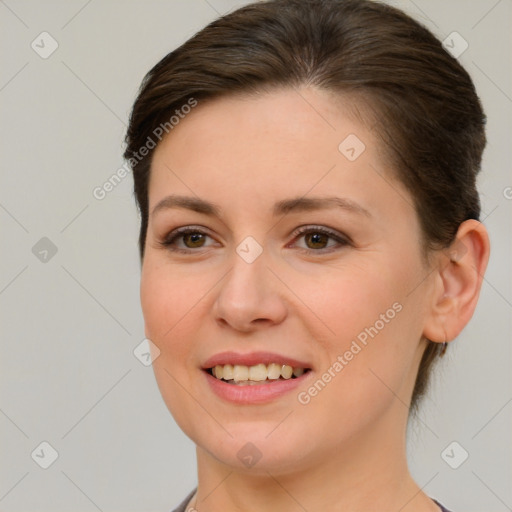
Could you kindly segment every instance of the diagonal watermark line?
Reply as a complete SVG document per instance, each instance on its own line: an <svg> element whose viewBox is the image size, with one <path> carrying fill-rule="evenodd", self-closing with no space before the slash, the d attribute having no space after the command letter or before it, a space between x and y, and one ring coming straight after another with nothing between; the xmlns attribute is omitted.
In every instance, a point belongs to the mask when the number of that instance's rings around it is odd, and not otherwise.
<svg viewBox="0 0 512 512"><path fill-rule="evenodd" d="M428 271L422 279L406 294L406 297L408 297L434 272L440 269L436 267L435 267ZM444 252L450 260L446 264L439 272L443 272L450 263L451 259L451 255L449 254L449 250L451 246L443 248L441 252ZM453 244L455 241L451 243Z"/></svg>
<svg viewBox="0 0 512 512"><path fill-rule="evenodd" d="M1 408L0 411L15 427L28 439L29 439L29 436L13 421Z"/></svg>
<svg viewBox="0 0 512 512"><path fill-rule="evenodd" d="M300 508L306 512L307 512L307 509L290 493L271 473L267 471L268 475L283 489L290 498L294 500Z"/></svg>
<svg viewBox="0 0 512 512"><path fill-rule="evenodd" d="M511 307L512 307L512 303L494 286L491 282L482 275L480 274L483 279L499 296ZM475 270L477 269L474 266Z"/></svg>
<svg viewBox="0 0 512 512"><path fill-rule="evenodd" d="M199 198L199 197L176 173L168 164L164 162L163 164L183 185L194 195ZM306 191L300 198L304 198L313 188L317 186L319 182L323 180L336 166L336 163L329 168L327 172L317 180L317 182L312 185L309 190ZM265 235L269 232L290 213L288 212L280 217L266 232ZM218 218L218 219L228 230L228 227L222 219Z"/></svg>
<svg viewBox="0 0 512 512"><path fill-rule="evenodd" d="M490 12L494 10L497 5L501 3L502 0L498 0L480 19L470 28L472 29L476 28L476 26L482 22L490 13Z"/></svg>
<svg viewBox="0 0 512 512"><path fill-rule="evenodd" d="M195 304L191 306L173 326L169 328L163 336L165 338L199 303L232 269L234 267L230 267L221 277L199 298ZM163 165L195 196L199 198L189 185L186 184L167 163L164 162ZM219 219L223 225L227 228L227 227L223 220Z"/></svg>
<svg viewBox="0 0 512 512"><path fill-rule="evenodd" d="M439 473L440 472L436 472L417 492L399 509L398 508L398 512L399 512L405 508L415 497L423 491L430 482L436 478Z"/></svg>
<svg viewBox="0 0 512 512"><path fill-rule="evenodd" d="M69 223L59 232L62 233L78 218L89 206L89 204L87 204Z"/></svg>
<svg viewBox="0 0 512 512"><path fill-rule="evenodd" d="M476 266L472 265L473 270L481 277L483 281L491 287L510 307L512 307L512 303L491 283L485 276L479 272Z"/></svg>
<svg viewBox="0 0 512 512"><path fill-rule="evenodd" d="M386 105L381 105L378 109L368 104L368 107L373 114L373 118L374 122L370 129L377 139L383 139L385 145L389 147L399 160L398 166L408 170L411 166L407 158L403 153L403 148L396 144L395 137L388 127L389 121L395 118L395 114L392 108ZM380 174L374 166L370 163L369 165L373 167L375 171L385 181L416 211L413 198L411 197L412 202L400 192L399 188L395 187L392 182L385 179L384 175L386 172ZM395 176L397 172L389 171L390 176ZM397 180L400 185L404 185L401 180ZM406 191L408 196L408 191Z"/></svg>
<svg viewBox="0 0 512 512"><path fill-rule="evenodd" d="M0 498L0 501L2 501L17 485L30 473L28 472L24 475Z"/></svg>
<svg viewBox="0 0 512 512"><path fill-rule="evenodd" d="M221 13L207 0L203 0L206 4L220 16L221 16Z"/></svg>
<svg viewBox="0 0 512 512"><path fill-rule="evenodd" d="M309 101L295 88L294 91L311 107L317 114L319 116L335 131L336 131L336 128L331 124L329 122Z"/></svg>
<svg viewBox="0 0 512 512"><path fill-rule="evenodd" d="M488 214L485 214L485 215L479 222L483 223L486 220L492 215L499 206L500 205L496 205Z"/></svg>
<svg viewBox="0 0 512 512"><path fill-rule="evenodd" d="M19 220L10 212L0 203L0 208L2 208L18 225L28 234L29 232Z"/></svg>
<svg viewBox="0 0 512 512"><path fill-rule="evenodd" d="M164 161L163 165L184 185L193 195L199 199L201 199L200 198L190 186L184 182L182 178L166 163ZM218 219L226 229L230 229L228 227L223 220L223 219L219 218Z"/></svg>
<svg viewBox="0 0 512 512"><path fill-rule="evenodd" d="M266 266L267 269L288 288L299 301L307 308L333 335L337 335L336 334L318 315L299 297L281 278L268 266Z"/></svg>
<svg viewBox="0 0 512 512"><path fill-rule="evenodd" d="M65 439L70 432L75 429L76 426L95 408L113 389L132 371L129 369L112 385L88 411L60 438Z"/></svg>
<svg viewBox="0 0 512 512"><path fill-rule="evenodd" d="M191 189L191 187L186 184L176 173L165 161L163 164L179 181L194 195L199 198L195 192Z"/></svg>
<svg viewBox="0 0 512 512"><path fill-rule="evenodd" d="M24 69L28 66L29 62L26 62L8 81L0 88L0 92L19 75Z"/></svg>
<svg viewBox="0 0 512 512"><path fill-rule="evenodd" d="M383 174L378 171L376 167L369 163L369 165L379 177L389 185L415 212L416 209L414 205L408 198L403 195L399 189L395 186L393 184L390 180L386 179Z"/></svg>
<svg viewBox="0 0 512 512"><path fill-rule="evenodd" d="M504 96L511 102L512 102L512 98L504 91L498 85L487 73L485 73L481 67L477 65L475 61L472 60L472 62L477 69L479 69L482 74L487 77L487 78Z"/></svg>
<svg viewBox="0 0 512 512"><path fill-rule="evenodd" d="M408 410L410 410L410 406L401 399L393 389L389 386L370 368L369 367L369 371L388 389ZM435 437L439 439L439 437L434 430L431 429L428 424L421 419L422 418L417 417L417 418Z"/></svg>
<svg viewBox="0 0 512 512"><path fill-rule="evenodd" d="M371 368L368 368L371 373L391 392L406 408L409 408L408 404L407 404L397 395L395 391L382 380Z"/></svg>
<svg viewBox="0 0 512 512"><path fill-rule="evenodd" d="M87 85L87 83L78 76L64 61L61 61L64 66L87 88L112 114L126 127L126 124L124 120L120 118L97 93Z"/></svg>
<svg viewBox="0 0 512 512"><path fill-rule="evenodd" d="M437 268L432 268L418 283L418 284L411 289L405 296L408 297L435 271L438 269ZM502 298L512 307L512 304L481 274L479 273L477 269L473 266L474 269ZM492 215L499 205L497 205L487 214L486 214L484 218L479 221L483 224L484 221ZM446 252L451 247L447 247L442 250ZM449 263L448 262L442 270L444 270ZM447 257L450 257L449 253Z"/></svg>
<svg viewBox="0 0 512 512"><path fill-rule="evenodd" d="M0 0L0 4L1 3L19 20L26 28L30 28L29 27L17 13L10 7L5 3L5 0Z"/></svg>
<svg viewBox="0 0 512 512"><path fill-rule="evenodd" d="M206 295L232 270L232 267L222 275L204 294L185 312L182 316L163 336L164 338L182 321L184 317L188 315L192 309L194 309L201 300L203 300Z"/></svg>
<svg viewBox="0 0 512 512"><path fill-rule="evenodd" d="M512 403L512 398L511 398L482 426L472 437L471 439L473 439L483 431L501 412L511 401Z"/></svg>
<svg viewBox="0 0 512 512"><path fill-rule="evenodd" d="M213 420L232 438L233 438L233 436L215 417L209 410L200 403L200 401L195 398L173 375L164 367L164 371L187 393Z"/></svg>
<svg viewBox="0 0 512 512"><path fill-rule="evenodd" d="M19 277L28 267L28 265L26 265L16 276L12 278L10 282L1 290L0 291L0 295Z"/></svg>
<svg viewBox="0 0 512 512"><path fill-rule="evenodd" d="M70 19L61 27L61 31L63 29L81 13L85 8L86 6L90 4L92 0L88 0Z"/></svg>
<svg viewBox="0 0 512 512"><path fill-rule="evenodd" d="M472 472L475 476L491 493L510 511L512 511L512 508L500 498L497 493L492 490L481 478L476 472L472 470Z"/></svg>
<svg viewBox="0 0 512 512"><path fill-rule="evenodd" d="M295 410L292 410L268 433L265 437L267 438L283 423L294 411Z"/></svg>
<svg viewBox="0 0 512 512"><path fill-rule="evenodd" d="M313 190L318 184L319 183L336 167L336 163L329 168L325 174L318 179L317 182L312 185L309 190L308 190L299 198L301 199L303 198ZM266 234L270 231L290 213L288 212L287 212L280 217L269 229L265 234Z"/></svg>
<svg viewBox="0 0 512 512"><path fill-rule="evenodd" d="M122 328L125 332L131 336L131 333L125 328L123 324L114 317L103 304L102 304L84 287L62 264L61 266L66 273L85 291L103 310Z"/></svg>
<svg viewBox="0 0 512 512"><path fill-rule="evenodd" d="M81 489L62 469L61 472L78 490L101 512L103 512L101 508Z"/></svg>
<svg viewBox="0 0 512 512"><path fill-rule="evenodd" d="M410 296L427 278L437 269L435 268L434 268L430 270L419 283L415 286L406 294L406 298Z"/></svg>
<svg viewBox="0 0 512 512"><path fill-rule="evenodd" d="M233 472L234 471L230 471L209 493L200 501L203 502L209 497L209 496L213 494L213 492L217 490L220 485L224 483L227 479Z"/></svg>
<svg viewBox="0 0 512 512"><path fill-rule="evenodd" d="M418 6L413 0L409 0L423 15L428 20L437 28L439 28L439 27L431 17L427 15L425 11Z"/></svg>

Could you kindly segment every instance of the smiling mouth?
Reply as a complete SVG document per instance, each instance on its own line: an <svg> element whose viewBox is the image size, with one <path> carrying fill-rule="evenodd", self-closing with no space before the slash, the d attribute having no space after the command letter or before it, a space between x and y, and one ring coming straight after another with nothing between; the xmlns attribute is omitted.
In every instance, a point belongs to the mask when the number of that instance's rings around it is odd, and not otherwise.
<svg viewBox="0 0 512 512"><path fill-rule="evenodd" d="M253 366L237 365L228 364L215 366L204 370L217 379L230 384L241 385L249 385L268 384L277 381L295 379L310 371L309 368L296 367L275 363L271 363L267 365L262 363Z"/></svg>

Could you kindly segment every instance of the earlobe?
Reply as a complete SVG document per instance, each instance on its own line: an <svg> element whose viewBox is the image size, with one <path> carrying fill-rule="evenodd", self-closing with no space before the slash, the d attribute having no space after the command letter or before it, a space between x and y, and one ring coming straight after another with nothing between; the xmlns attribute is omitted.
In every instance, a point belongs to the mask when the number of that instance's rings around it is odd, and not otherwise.
<svg viewBox="0 0 512 512"><path fill-rule="evenodd" d="M430 313L422 335L433 341L440 342L450 341L457 337L471 318L475 310L483 280L483 275L486 269L490 252L490 244L486 228L478 221L471 219L460 224L455 240L448 249L440 250Z"/></svg>

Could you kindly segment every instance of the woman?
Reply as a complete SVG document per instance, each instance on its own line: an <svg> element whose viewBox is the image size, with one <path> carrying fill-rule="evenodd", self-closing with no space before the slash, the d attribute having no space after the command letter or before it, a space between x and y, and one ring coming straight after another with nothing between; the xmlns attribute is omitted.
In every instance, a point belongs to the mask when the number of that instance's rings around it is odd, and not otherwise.
<svg viewBox="0 0 512 512"><path fill-rule="evenodd" d="M147 338L152 342L155 375L163 398L178 424L197 446L198 485L176 510L220 511L308 510L432 512L448 510L418 487L407 468L405 436L408 417L416 410L434 364L469 321L475 309L489 255L489 237L479 220L480 204L475 182L485 144L484 115L469 75L429 31L395 8L365 0L273 0L249 5L216 20L162 60L146 75L131 115L125 155L133 169L136 199L140 210L141 301Z"/></svg>

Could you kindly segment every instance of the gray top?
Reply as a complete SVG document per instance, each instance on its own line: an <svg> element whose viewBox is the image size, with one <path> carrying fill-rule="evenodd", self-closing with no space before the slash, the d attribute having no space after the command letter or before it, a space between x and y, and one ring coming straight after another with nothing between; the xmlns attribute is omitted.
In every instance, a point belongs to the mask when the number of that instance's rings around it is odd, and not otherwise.
<svg viewBox="0 0 512 512"><path fill-rule="evenodd" d="M197 511L193 508L191 508L187 511L186 507L188 503L196 491L196 487L195 489L191 491L181 504L176 508L169 512L195 512ZM436 500L434 499L433 499L433 500L440 508L440 512L451 512Z"/></svg>
<svg viewBox="0 0 512 512"><path fill-rule="evenodd" d="M169 512L186 512L186 508L185 508L192 497L196 491L197 488L194 488L188 495L179 506L171 511ZM188 510L191 512L195 512L195 509L192 508Z"/></svg>

